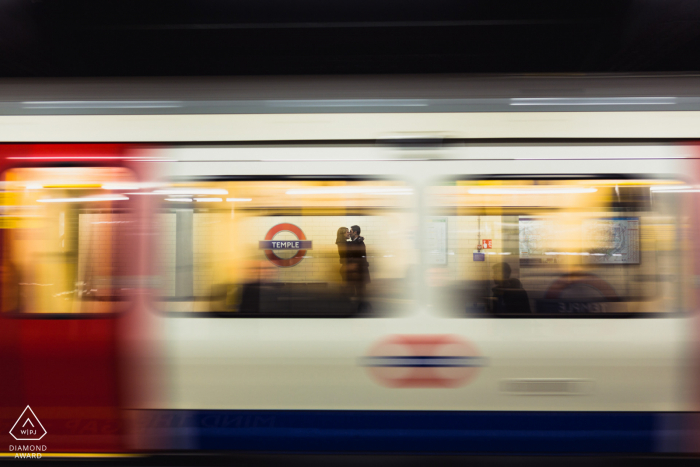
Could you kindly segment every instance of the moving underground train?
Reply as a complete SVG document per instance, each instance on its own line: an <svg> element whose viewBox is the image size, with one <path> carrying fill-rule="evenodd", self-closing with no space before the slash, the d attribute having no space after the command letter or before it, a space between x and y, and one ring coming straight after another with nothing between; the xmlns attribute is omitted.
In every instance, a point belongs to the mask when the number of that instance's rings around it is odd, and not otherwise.
<svg viewBox="0 0 700 467"><path fill-rule="evenodd" d="M700 146L700 101L693 94L699 78L670 77L526 78L319 78L187 83L41 83L0 86L1 258L0 304L0 402L4 456L107 456L198 451L344 453L696 453L700 381L698 337Z"/></svg>

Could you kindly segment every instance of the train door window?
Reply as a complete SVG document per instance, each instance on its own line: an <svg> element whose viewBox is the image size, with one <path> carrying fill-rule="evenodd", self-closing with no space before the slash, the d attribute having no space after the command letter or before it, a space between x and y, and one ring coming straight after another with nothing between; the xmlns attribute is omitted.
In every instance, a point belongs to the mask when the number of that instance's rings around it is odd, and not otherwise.
<svg viewBox="0 0 700 467"><path fill-rule="evenodd" d="M110 190L108 184L129 182L133 184L133 174L125 168L45 167L41 168L16 168L5 172L2 214L0 222L3 247L2 302L3 311L55 315L79 313L104 313L116 311L116 303L125 301L128 288L123 282L130 268L129 261L130 229L133 223L127 204L128 197L118 191Z"/></svg>
<svg viewBox="0 0 700 467"><path fill-rule="evenodd" d="M158 222L161 227L159 261L162 280L161 308L169 312L194 313L199 316L243 317L247 316L296 317L381 316L402 312L405 304L410 303L411 291L406 279L418 261L414 238L415 222L413 189L398 181L284 180L238 180L177 183L161 191L162 201ZM344 233L353 226L359 226L364 241L351 242L351 235Z"/></svg>
<svg viewBox="0 0 700 467"><path fill-rule="evenodd" d="M678 312L684 307L681 291L684 265L682 260L689 250L687 243L687 217L683 217L684 184L675 180L608 179L524 180L491 180L447 182L430 188L428 197L433 216L428 224L429 275L432 286L431 300L445 309L471 316L629 316L633 314Z"/></svg>

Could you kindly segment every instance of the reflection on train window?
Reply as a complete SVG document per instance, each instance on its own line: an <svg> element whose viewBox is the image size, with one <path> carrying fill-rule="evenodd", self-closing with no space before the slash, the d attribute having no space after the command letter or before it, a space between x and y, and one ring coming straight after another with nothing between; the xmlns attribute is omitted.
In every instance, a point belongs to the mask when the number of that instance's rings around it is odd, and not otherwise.
<svg viewBox="0 0 700 467"><path fill-rule="evenodd" d="M116 302L124 302L129 288L124 281L128 276L135 277L128 249L131 237L132 217L127 207L129 198L120 191L113 191L107 184L133 182L132 173L124 168L86 168L47 167L12 169L4 173L3 215L0 219L3 245L2 301L3 311L29 313L63 314L68 313L104 313L117 311Z"/></svg>
<svg viewBox="0 0 700 467"><path fill-rule="evenodd" d="M459 181L431 187L429 197L433 216L427 222L431 300L447 309L472 316L581 316L679 311L682 306L681 298L682 258L687 252L683 207L683 183L671 180L617 180L580 179L576 180L509 180Z"/></svg>
<svg viewBox="0 0 700 467"><path fill-rule="evenodd" d="M169 312L214 313L218 316L268 316L283 317L384 316L399 312L411 295L406 279L418 261L414 237L413 189L403 183L392 181L350 181L247 180L179 183L162 190L162 207L158 222L161 227L159 261L162 280L161 308ZM351 232L343 233L354 226L360 226L359 238L353 241Z"/></svg>

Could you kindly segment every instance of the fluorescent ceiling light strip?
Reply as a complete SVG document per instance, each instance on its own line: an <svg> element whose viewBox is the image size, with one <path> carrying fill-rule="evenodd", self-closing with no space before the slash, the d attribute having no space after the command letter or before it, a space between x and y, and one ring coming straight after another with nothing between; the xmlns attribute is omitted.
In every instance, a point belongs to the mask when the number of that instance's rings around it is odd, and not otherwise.
<svg viewBox="0 0 700 467"><path fill-rule="evenodd" d="M153 193L155 194L170 195L227 195L228 191L224 189L198 188L174 188L170 189L166 189L156 190Z"/></svg>
<svg viewBox="0 0 700 467"><path fill-rule="evenodd" d="M326 187L322 188L298 189L292 189L287 191L286 194L291 195L304 195L308 194L312 195L323 194L403 194L412 194L413 190L410 188L385 188L379 187L375 188L371 187Z"/></svg>
<svg viewBox="0 0 700 467"><path fill-rule="evenodd" d="M194 200L191 198L165 198L166 201L181 202L191 202Z"/></svg>
<svg viewBox="0 0 700 467"><path fill-rule="evenodd" d="M23 186L27 189L59 188L68 189L83 189L98 188L102 187L102 183L98 181L51 181L43 180L45 181L21 182L17 183L27 183Z"/></svg>
<svg viewBox="0 0 700 467"><path fill-rule="evenodd" d="M58 203L81 202L109 201L129 200L129 198L125 196L105 196L101 197L91 197L73 198L69 198L41 199L37 200L38 202L51 203Z"/></svg>
<svg viewBox="0 0 700 467"><path fill-rule="evenodd" d="M183 106L183 102L177 101L26 101L21 103L24 108L31 109L122 109L155 108L178 108Z"/></svg>
<svg viewBox="0 0 700 467"><path fill-rule="evenodd" d="M227 198L226 201L229 202L248 202L252 201L252 198Z"/></svg>
<svg viewBox="0 0 700 467"><path fill-rule="evenodd" d="M614 97L612 98L512 98L509 105L514 106L585 106L608 105L675 105L678 99L674 97Z"/></svg>
<svg viewBox="0 0 700 467"><path fill-rule="evenodd" d="M468 190L469 194L497 195L514 194L530 195L545 194L581 194L598 192L596 188L543 188L521 189L495 188L473 188Z"/></svg>
<svg viewBox="0 0 700 467"><path fill-rule="evenodd" d="M221 202L224 200L221 198L193 198L198 202Z"/></svg>

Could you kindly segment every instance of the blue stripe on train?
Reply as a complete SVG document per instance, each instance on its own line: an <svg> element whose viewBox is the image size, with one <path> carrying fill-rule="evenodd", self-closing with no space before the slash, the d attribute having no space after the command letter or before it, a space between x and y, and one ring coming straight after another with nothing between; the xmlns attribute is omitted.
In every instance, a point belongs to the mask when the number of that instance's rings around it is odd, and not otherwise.
<svg viewBox="0 0 700 467"><path fill-rule="evenodd" d="M376 367L406 367L411 368L440 367L474 367L486 365L486 359L482 357L436 356L376 356L374 357L366 357L360 360L361 366Z"/></svg>
<svg viewBox="0 0 700 467"><path fill-rule="evenodd" d="M672 430L662 428L660 419L675 415L658 413L564 412L459 412L437 411L319 411L297 410L200 410L194 411L151 411L151 426L159 431L166 428L175 448L185 449L308 452L398 452L431 453L644 453L670 450L660 447L659 439Z"/></svg>

